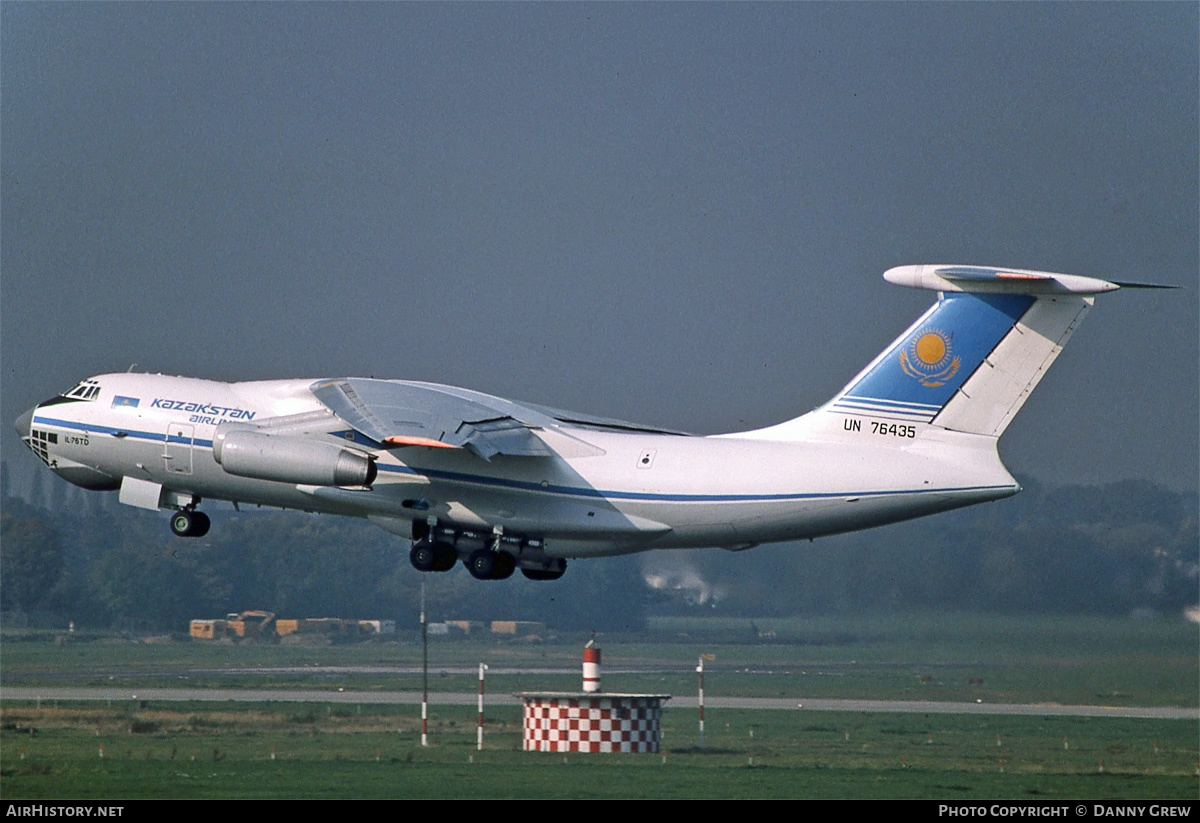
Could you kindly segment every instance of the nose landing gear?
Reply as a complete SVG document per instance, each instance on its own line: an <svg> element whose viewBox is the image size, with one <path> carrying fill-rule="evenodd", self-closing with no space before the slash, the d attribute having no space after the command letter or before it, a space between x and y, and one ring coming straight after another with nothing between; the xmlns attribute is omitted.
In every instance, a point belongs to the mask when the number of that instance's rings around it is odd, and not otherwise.
<svg viewBox="0 0 1200 823"><path fill-rule="evenodd" d="M171 530L177 537L201 537L207 534L211 525L210 518L202 512L191 509L185 509L176 512L171 518L170 523Z"/></svg>

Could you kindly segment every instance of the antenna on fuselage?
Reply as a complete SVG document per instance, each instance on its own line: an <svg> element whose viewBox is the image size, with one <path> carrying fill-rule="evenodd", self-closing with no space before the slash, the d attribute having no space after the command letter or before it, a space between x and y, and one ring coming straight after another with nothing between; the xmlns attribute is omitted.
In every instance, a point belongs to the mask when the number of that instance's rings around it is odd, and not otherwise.
<svg viewBox="0 0 1200 823"><path fill-rule="evenodd" d="M136 362L135 363L131 363L127 370L127 373L132 373L137 365Z"/></svg>

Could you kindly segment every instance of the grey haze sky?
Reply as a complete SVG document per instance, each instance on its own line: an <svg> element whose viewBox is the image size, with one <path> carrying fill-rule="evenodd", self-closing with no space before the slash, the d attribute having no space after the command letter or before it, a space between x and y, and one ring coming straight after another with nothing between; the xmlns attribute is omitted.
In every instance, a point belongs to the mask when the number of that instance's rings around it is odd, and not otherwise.
<svg viewBox="0 0 1200 823"><path fill-rule="evenodd" d="M704 433L755 427L795 416L826 400L932 302L933 296L888 285L879 276L890 266L921 262L984 263L1180 285L1181 291L1104 295L1000 445L1010 469L1049 481L1097 483L1139 476L1189 491L1197 487L1200 242L1197 5L1193 3L1015 4L319 4L99 4L7 2L0 6L0 329L4 458L22 475L34 469L10 426L17 414L90 374L137 368L221 379L368 375L444 381L506 396Z"/></svg>

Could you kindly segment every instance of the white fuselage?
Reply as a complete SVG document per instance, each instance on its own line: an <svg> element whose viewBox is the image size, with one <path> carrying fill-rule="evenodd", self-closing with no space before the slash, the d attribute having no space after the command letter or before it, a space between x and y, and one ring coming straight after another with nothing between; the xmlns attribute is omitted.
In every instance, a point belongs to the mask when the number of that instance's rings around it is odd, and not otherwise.
<svg viewBox="0 0 1200 823"><path fill-rule="evenodd" d="M411 381L346 378L228 383L146 374L108 374L89 379L21 416L16 427L35 454L66 479L90 489L119 489L121 502L150 509L174 509L170 529L180 537L202 537L212 522L197 506L207 498L360 517L413 541L409 561L420 571L448 571L460 560L477 579L503 579L519 568L530 580L555 580L566 571L565 558L630 553L649 549L750 546L858 530L1009 496L1020 490L996 454L998 441L1100 293L1116 290L1120 284L1088 277L984 266L932 264L892 268L884 277L895 283L939 292L936 302L826 404L804 415L758 430L698 438L549 409L453 387Z"/></svg>
<svg viewBox="0 0 1200 823"><path fill-rule="evenodd" d="M1019 489L996 455L995 439L919 424L902 437L843 429L841 418L825 417L806 428L803 417L793 421L786 439L777 439L770 430L706 437L652 433L562 423L536 432L554 454L542 457L496 455L488 461L467 450L413 446L386 449L365 443L311 393L312 379L227 383L188 378L130 373L97 376L98 394L84 401L51 400L32 411L31 430L55 437L42 439L51 467L68 479L93 488L115 488L127 478L159 485L169 495L161 505L189 505L200 499L215 499L368 518L390 531L407 535L411 520L432 518L462 528L519 534L542 539L547 557L576 557L626 553L655 548L718 547L743 548L757 543L815 537L898 521L1011 495ZM222 426L251 427L268 420L307 414L315 420L319 439L372 457L379 474L369 488L294 484L231 474L214 457L213 442Z"/></svg>

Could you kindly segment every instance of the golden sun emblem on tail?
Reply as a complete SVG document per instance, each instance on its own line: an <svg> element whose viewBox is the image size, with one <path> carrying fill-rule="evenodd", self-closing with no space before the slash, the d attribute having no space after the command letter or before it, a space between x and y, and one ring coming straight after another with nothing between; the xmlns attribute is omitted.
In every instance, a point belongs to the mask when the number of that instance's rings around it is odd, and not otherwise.
<svg viewBox="0 0 1200 823"><path fill-rule="evenodd" d="M900 365L905 374L917 380L926 387L940 387L957 372L960 366L960 358L952 355L951 346L952 336L937 329L927 328L922 330L900 351L899 358Z"/></svg>

